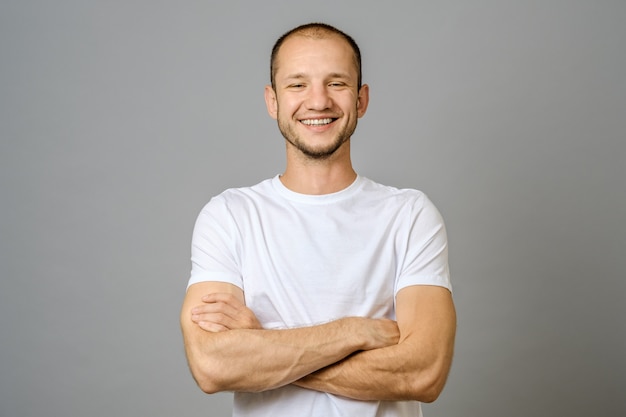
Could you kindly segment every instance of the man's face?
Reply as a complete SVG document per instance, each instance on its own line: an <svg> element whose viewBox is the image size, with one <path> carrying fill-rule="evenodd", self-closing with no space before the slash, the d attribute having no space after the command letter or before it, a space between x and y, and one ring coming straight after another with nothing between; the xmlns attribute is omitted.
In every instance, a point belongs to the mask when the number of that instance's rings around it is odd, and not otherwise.
<svg viewBox="0 0 626 417"><path fill-rule="evenodd" d="M368 86L365 85L358 91L358 72L353 58L354 54L348 43L339 37L333 36L323 39L316 39L296 35L286 40L280 48L276 61L275 90L268 86L265 95L268 111L273 118L277 119L280 131L291 146L298 150L309 159L325 159L332 155L348 141L356 128L358 118L364 115L368 104Z"/></svg>

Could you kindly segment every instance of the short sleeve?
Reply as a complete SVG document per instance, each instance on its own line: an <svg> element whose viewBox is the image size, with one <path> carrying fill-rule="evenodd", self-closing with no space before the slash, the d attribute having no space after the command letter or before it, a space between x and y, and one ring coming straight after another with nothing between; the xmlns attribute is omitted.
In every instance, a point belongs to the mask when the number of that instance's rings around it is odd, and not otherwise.
<svg viewBox="0 0 626 417"><path fill-rule="evenodd" d="M228 282L243 289L243 285L239 258L240 248L238 241L238 231L225 199L221 196L216 196L201 210L196 221L193 232L191 250L191 261L192 265L191 274L187 287L198 282L213 281Z"/></svg>
<svg viewBox="0 0 626 417"><path fill-rule="evenodd" d="M429 285L442 286L452 291L448 261L448 245L446 228L442 217L436 207L423 193L415 200L411 209L407 227L406 246L395 288L396 293L402 288L413 285Z"/></svg>

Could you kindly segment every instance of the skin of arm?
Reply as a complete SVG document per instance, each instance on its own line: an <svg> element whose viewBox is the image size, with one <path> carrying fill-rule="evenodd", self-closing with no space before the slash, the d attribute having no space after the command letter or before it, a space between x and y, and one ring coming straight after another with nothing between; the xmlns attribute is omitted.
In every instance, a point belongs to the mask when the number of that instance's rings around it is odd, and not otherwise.
<svg viewBox="0 0 626 417"><path fill-rule="evenodd" d="M417 285L404 288L396 295L396 314L401 336L398 344L374 350L359 352L337 363L315 372L295 382L297 386L363 400L415 400L425 402L432 402L437 398L443 389L451 366L456 328L456 313L450 292L442 287Z"/></svg>
<svg viewBox="0 0 626 417"><path fill-rule="evenodd" d="M375 349L396 344L399 339L399 331L395 321L350 317L315 326L282 330L266 330L261 328L253 312L245 307L243 291L230 283L204 282L191 285L186 293L181 312L180 320L188 363L193 376L199 386L204 392L233 391L259 392L289 384L313 372L337 362L357 351Z"/></svg>

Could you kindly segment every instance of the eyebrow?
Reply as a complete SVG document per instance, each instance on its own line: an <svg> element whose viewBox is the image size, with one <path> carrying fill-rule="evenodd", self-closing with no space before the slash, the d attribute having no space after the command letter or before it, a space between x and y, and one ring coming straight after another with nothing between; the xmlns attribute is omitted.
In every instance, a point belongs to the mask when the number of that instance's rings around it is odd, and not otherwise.
<svg viewBox="0 0 626 417"><path fill-rule="evenodd" d="M329 73L329 78L333 78L348 79L350 78L350 75L346 73L331 73L330 75Z"/></svg>
<svg viewBox="0 0 626 417"><path fill-rule="evenodd" d="M326 78L335 79L339 78L340 79L349 79L350 75L346 73L343 73L336 72L328 74ZM301 73L296 73L289 75L284 78L286 80L298 80L308 78L307 74Z"/></svg>
<svg viewBox="0 0 626 417"><path fill-rule="evenodd" d="M292 74L285 77L286 80L302 79L306 78L305 74L301 73L294 73L296 74Z"/></svg>

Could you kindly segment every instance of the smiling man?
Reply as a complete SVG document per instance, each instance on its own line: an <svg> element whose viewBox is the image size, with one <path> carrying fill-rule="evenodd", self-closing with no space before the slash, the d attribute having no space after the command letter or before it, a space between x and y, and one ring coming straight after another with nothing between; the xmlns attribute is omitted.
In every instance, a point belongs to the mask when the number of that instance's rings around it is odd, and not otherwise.
<svg viewBox="0 0 626 417"><path fill-rule="evenodd" d="M294 29L277 40L271 57L271 85L264 90L268 114L277 121L286 144L287 163L284 173L251 187L228 190L210 200L198 216L192 242L192 271L181 313L181 323L190 371L204 392L234 391L234 416L421 416L420 402L432 402L441 394L451 365L456 324L448 267L446 231L440 214L424 194L416 190L403 190L379 184L357 174L352 167L349 141L369 103L369 87L361 82L361 60L359 48L351 37L326 24L309 24Z"/></svg>
<svg viewBox="0 0 626 417"><path fill-rule="evenodd" d="M361 86L359 72L351 58L355 54L349 43L340 41L335 37L323 38L323 32L313 37L292 37L284 40L280 47L280 53L276 53L272 69L272 86L266 86L265 97L270 115L278 120L279 129L289 144L294 147L295 155L301 153L303 157L313 159L325 159L331 156L349 141L356 128L358 118L364 115L368 102L368 86ZM342 153L346 152L350 149L342 149Z"/></svg>

